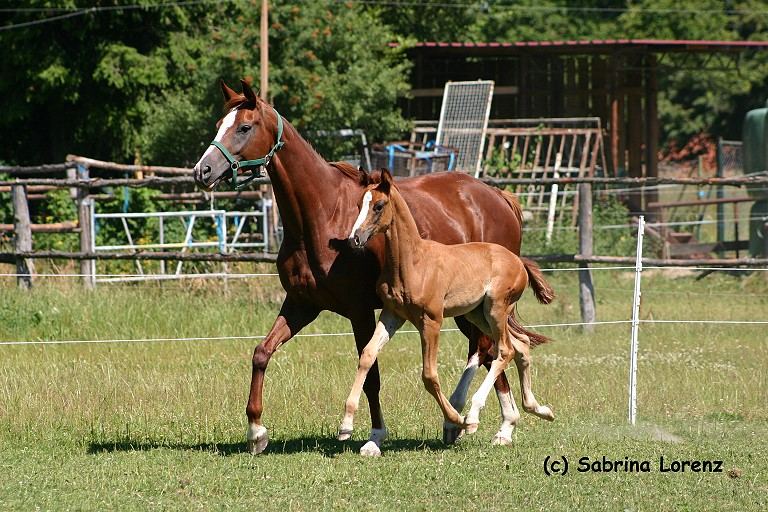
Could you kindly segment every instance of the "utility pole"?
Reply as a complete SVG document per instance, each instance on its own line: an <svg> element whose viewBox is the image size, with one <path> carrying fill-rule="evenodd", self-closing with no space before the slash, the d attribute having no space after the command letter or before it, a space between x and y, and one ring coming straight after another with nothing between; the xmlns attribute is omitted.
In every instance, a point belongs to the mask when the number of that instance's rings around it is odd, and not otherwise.
<svg viewBox="0 0 768 512"><path fill-rule="evenodd" d="M268 30L269 24L268 20L269 16L269 11L268 0L262 0L261 5L260 34L260 98L269 103L268 92L269 85L268 81L269 75L269 45ZM269 187L270 191L269 196L270 218L268 230L268 247L272 250L276 252L278 243L277 236L277 232L279 221L279 214L277 209L276 200L273 187ZM265 191L263 186L262 197L265 197Z"/></svg>
<svg viewBox="0 0 768 512"><path fill-rule="evenodd" d="M260 98L268 102L268 69L269 63L268 16L269 7L268 6L268 0L262 0L261 5L260 34Z"/></svg>

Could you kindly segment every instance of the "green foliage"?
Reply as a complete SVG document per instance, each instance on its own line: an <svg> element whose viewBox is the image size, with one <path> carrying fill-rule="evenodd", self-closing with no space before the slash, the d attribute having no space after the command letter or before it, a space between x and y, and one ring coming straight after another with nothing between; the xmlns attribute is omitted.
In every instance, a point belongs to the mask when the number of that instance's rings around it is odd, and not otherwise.
<svg viewBox="0 0 768 512"><path fill-rule="evenodd" d="M765 40L768 33L768 4L763 0L750 0L730 2L689 0L591 0L576 2L564 2L556 0L524 0L512 3L502 0L464 2L457 6L438 0L431 0L412 7L394 6L379 9L381 17L403 36L422 41L525 41L648 38L657 39L710 40ZM664 66L659 76L659 111L663 140L683 142L702 132L739 139L744 112L762 106L768 96L768 51L742 52L735 63L718 57L702 70L702 56L693 59L683 54L669 54L664 57Z"/></svg>
<svg viewBox="0 0 768 512"><path fill-rule="evenodd" d="M518 151L510 155L505 148L495 147L491 153L490 157L484 160L484 164L486 168L485 175L492 177L508 177L511 171L519 168L522 158Z"/></svg>
<svg viewBox="0 0 768 512"><path fill-rule="evenodd" d="M608 255L634 257L636 249L636 228L628 226L630 218L628 208L614 196L597 194L594 198L593 205L593 253L597 255ZM524 254L578 254L578 229L562 222L570 220L570 215L564 215L559 225L555 225L551 241L546 241L546 217L525 224L522 250ZM646 238L644 242L644 255L651 257L658 256L658 248L652 239Z"/></svg>
<svg viewBox="0 0 768 512"><path fill-rule="evenodd" d="M235 84L238 78L258 76L259 14L258 2L247 0L159 7L149 0L140 1L144 8L84 14L47 25L0 32L0 43L5 51L0 64L0 94L7 106L0 121L0 154L16 164L61 161L68 152L119 161L144 160L159 164L187 165L199 158L202 143L209 140L220 111L219 77ZM362 6L320 2L272 2L270 38L270 92L278 109L300 129L362 128L375 137L392 136L406 126L395 106L395 97L405 91L408 65L402 50L386 46L397 36ZM29 7L74 7L70 0L32 0ZM27 21L36 15L24 12L7 16L12 24ZM119 5L118 0L104 0L100 5Z"/></svg>

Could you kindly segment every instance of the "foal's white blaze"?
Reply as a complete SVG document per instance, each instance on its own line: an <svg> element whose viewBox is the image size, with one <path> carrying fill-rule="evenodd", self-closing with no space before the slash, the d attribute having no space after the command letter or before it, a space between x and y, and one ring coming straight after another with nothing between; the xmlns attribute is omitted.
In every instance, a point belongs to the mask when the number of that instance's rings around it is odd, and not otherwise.
<svg viewBox="0 0 768 512"><path fill-rule="evenodd" d="M214 140L220 143L228 130L234 126L237 113L237 109L232 109L224 118L219 128ZM209 145L200 160L201 161L207 157L211 152L219 150L215 146Z"/></svg>
<svg viewBox="0 0 768 512"><path fill-rule="evenodd" d="M372 199L372 195L370 191L367 191L364 195L360 213L352 229L348 238L353 238L355 232L362 224L367 216L370 203Z"/></svg>

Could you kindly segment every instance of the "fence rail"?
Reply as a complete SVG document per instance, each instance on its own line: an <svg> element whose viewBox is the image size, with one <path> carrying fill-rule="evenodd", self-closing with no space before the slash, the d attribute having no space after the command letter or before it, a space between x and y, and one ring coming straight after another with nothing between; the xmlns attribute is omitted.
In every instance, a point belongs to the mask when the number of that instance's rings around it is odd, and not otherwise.
<svg viewBox="0 0 768 512"><path fill-rule="evenodd" d="M750 176L717 178L676 178L654 177L637 178L623 177L618 178L596 177L524 178L479 178L487 184L499 188L511 185L537 185L541 186L575 184L652 186L657 185L679 185L744 186L758 184L768 184L768 175L754 175ZM157 187L194 184L194 179L190 176L174 176L176 177L122 178L57 179L53 178L31 178L0 181L0 187L6 187L15 185L34 186L52 186L64 188L77 188L90 189L121 186L136 187ZM259 178L252 181L254 185L271 185L269 178Z"/></svg>
<svg viewBox="0 0 768 512"><path fill-rule="evenodd" d="M88 212L96 195L91 190L107 187L144 187L159 188L194 185L190 169L169 167L118 164L70 155L66 163L31 167L0 167L0 171L19 176L13 180L0 181L0 185L13 191L19 205L26 204L27 189L31 187L46 187L69 188L77 192L78 223L65 226L81 234L80 252L32 251L29 242L33 231L43 231L49 228L41 225L32 225L26 213L17 218L14 227L18 243L13 252L0 252L0 263L14 264L25 277L19 277L19 286L30 286L34 271L32 263L36 259L67 259L81 262L81 275L94 275L95 261L116 260L142 260L204 262L276 262L276 255L264 252L254 253L222 253L156 252L139 250L135 252L105 253L92 250L94 234ZM497 187L516 185L554 186L579 185L579 195L590 198L596 185L623 185L631 188L662 185L743 186L768 183L768 174L723 178L670 178L658 177L636 178L611 178L588 176L521 178L482 178L485 183ZM579 254L562 254L534 255L532 259L544 263L572 263L580 266L580 295L583 319L588 323L595 320L595 300L589 273L590 265L635 265L636 259L628 257L592 255L593 228L590 221L591 201L580 201L578 209L579 225ZM768 266L768 222L765 227L766 245L762 258L667 259L643 258L642 263L647 267L708 267L753 269ZM133 174L134 178L89 177L90 168ZM73 169L65 179L31 177L39 174ZM174 190L170 196L177 198L196 199ZM254 185L270 185L268 177L254 180ZM166 174L162 176L143 177L144 173ZM94 280L84 280L86 286L93 286Z"/></svg>

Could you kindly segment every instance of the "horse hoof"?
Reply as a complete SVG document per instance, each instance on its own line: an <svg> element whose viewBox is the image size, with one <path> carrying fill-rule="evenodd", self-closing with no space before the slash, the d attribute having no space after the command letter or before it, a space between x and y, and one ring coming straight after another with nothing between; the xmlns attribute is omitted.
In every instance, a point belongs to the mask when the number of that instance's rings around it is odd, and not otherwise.
<svg viewBox="0 0 768 512"><path fill-rule="evenodd" d="M267 447L269 440L268 431L263 425L251 425L248 430L247 437L247 442L248 452L254 455L261 454Z"/></svg>
<svg viewBox="0 0 768 512"><path fill-rule="evenodd" d="M478 430L479 424L480 423L474 423L470 424L466 424L465 428L466 434L473 434Z"/></svg>
<svg viewBox="0 0 768 512"><path fill-rule="evenodd" d="M360 455L366 457L377 457L381 456L381 452L379 446L372 441L369 441L361 447L360 451Z"/></svg>
<svg viewBox="0 0 768 512"><path fill-rule="evenodd" d="M494 438L492 442L493 447L494 446L504 446L511 445L513 441L512 440L511 438L499 433L497 433Z"/></svg>
<svg viewBox="0 0 768 512"><path fill-rule="evenodd" d="M452 445L456 443L464 434L464 430L460 427L452 423L445 423L443 429L443 443L447 445Z"/></svg>
<svg viewBox="0 0 768 512"><path fill-rule="evenodd" d="M536 415L539 417L548 421L554 421L555 417L551 409L547 406L540 406L537 408Z"/></svg>
<svg viewBox="0 0 768 512"><path fill-rule="evenodd" d="M352 436L352 430L342 430L340 429L338 433L337 438L339 441L345 441L351 438Z"/></svg>

